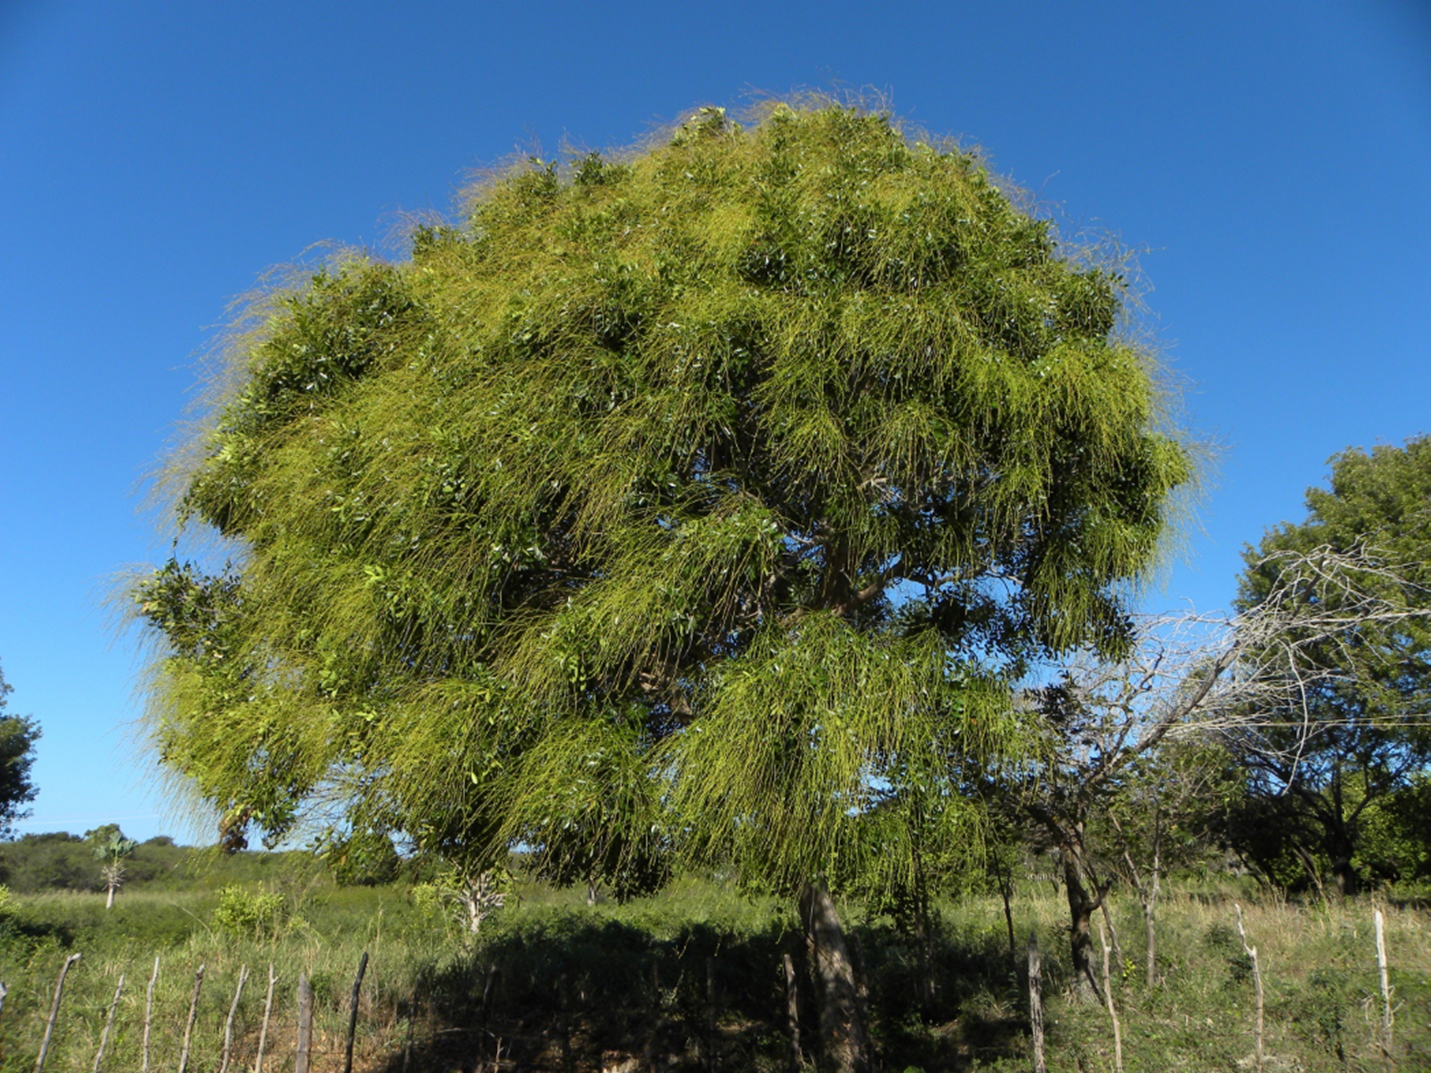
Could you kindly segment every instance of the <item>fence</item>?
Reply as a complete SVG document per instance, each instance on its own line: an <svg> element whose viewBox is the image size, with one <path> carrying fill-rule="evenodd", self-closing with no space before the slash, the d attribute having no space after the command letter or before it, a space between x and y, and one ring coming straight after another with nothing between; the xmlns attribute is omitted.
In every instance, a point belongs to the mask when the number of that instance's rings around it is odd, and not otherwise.
<svg viewBox="0 0 1431 1073"><path fill-rule="evenodd" d="M294 1073L309 1073L313 1052L313 989L307 975L300 975L296 986L297 1036L295 1044ZM59 971L34 1068L35 1073L43 1073L57 1026L61 1021L66 982L72 968L83 956L76 952L65 959ZM350 993L343 1067L344 1073L352 1072L361 991L369 960L368 952L362 953ZM178 1073L188 1073L206 966L201 963L195 971L178 1064ZM151 1045L155 988L161 969L161 958L156 956L147 987L140 1041L140 1073L148 1073L153 1068ZM250 974L247 965L242 966L224 1024L219 1073L228 1073L233 1065L235 1017ZM258 1046L251 1068L254 1073L263 1073L274 1009L278 977L270 963ZM122 973L109 1005L92 1065L93 1073L103 1070L126 978ZM10 989L0 982L0 1016Z"/></svg>
<svg viewBox="0 0 1431 1073"><path fill-rule="evenodd" d="M141 990L130 973L120 974L113 991L66 1002L66 981L75 992L73 968L83 960L79 953L66 956L42 1005L38 1001L39 981L32 985L33 1018L22 1017L31 1055L41 1018L44 1030L33 1065L35 1073L58 1069L147 1073L160 1071L238 1073L353 1073L356 1043L363 1068L402 1073L437 1067L495 1071L517 1068L594 1069L619 1073L677 1062L710 1072L722 1067L719 1056L739 1035L720 1023L730 991L718 982L719 957L694 955L695 1002L676 1008L655 1003L658 1026L671 1038L652 1039L642 1055L593 1038L585 1025L587 1015L613 1012L580 971L561 969L547 981L545 1000L533 1001L537 979L515 981L511 1001L501 1001L506 982L501 966L490 962L472 970L473 1004L457 1017L423 987L393 1007L392 992L374 1020L373 986L364 988L370 954L363 952L346 994L342 1032L324 1032L318 1025L321 1006L330 1029L335 1028L338 988L326 972L318 993L306 973L284 983L270 962L264 989L255 991L248 965L230 966L220 1003L211 966L185 967L182 985L158 957L143 966L149 982ZM20 1049L10 1045L0 1063L5 1070L30 1068ZM6 986L0 982L0 1023L7 1022L12 1044L16 1033L15 1011L5 1009ZM653 963L646 984L672 999L683 983L663 988L659 970ZM123 1027L125 1047L117 1053L113 1045L117 1028ZM155 998L162 971L169 1001ZM362 999L367 1001L368 1032L361 1032ZM262 1020L252 1020L257 996L262 996ZM249 1020L239 1016L246 993ZM429 980L438 995L450 988Z"/></svg>

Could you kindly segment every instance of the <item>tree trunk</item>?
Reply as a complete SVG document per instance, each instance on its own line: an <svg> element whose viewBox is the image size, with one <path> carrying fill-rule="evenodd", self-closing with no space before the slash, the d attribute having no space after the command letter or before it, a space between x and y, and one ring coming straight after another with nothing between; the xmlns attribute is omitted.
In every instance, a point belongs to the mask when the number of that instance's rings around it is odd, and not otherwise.
<svg viewBox="0 0 1431 1073"><path fill-rule="evenodd" d="M1079 1001L1089 1001L1099 996L1094 971L1093 945L1091 938L1091 920L1093 912L1099 908L1100 899L1090 894L1085 886L1078 852L1074 847L1066 844L1059 847L1060 858L1063 866L1065 886L1070 913L1070 936L1074 991Z"/></svg>
<svg viewBox="0 0 1431 1073"><path fill-rule="evenodd" d="M1339 902L1344 902L1346 898L1359 892L1359 878L1352 862L1354 850L1350 834L1344 828L1333 831L1328 848L1332 873L1334 878L1337 898Z"/></svg>
<svg viewBox="0 0 1431 1073"><path fill-rule="evenodd" d="M1143 899L1143 909L1145 920L1146 942L1146 985L1151 990L1157 982L1155 946L1156 942L1155 913L1160 884L1160 858L1155 854L1152 865L1152 870L1149 888Z"/></svg>
<svg viewBox="0 0 1431 1073"><path fill-rule="evenodd" d="M823 881L804 885L799 898L799 908L816 985L821 1037L821 1068L828 1073L868 1073L871 1068L869 1042L859 1007L854 965L834 903Z"/></svg>
<svg viewBox="0 0 1431 1073"><path fill-rule="evenodd" d="M1006 923L1012 971L1017 974L1019 963L1011 906L1011 901L1013 890L1013 864L996 858L991 868L991 872L1001 895Z"/></svg>
<svg viewBox="0 0 1431 1073"><path fill-rule="evenodd" d="M921 1002L925 1013L932 1011L935 998L935 984L933 958L933 942L928 891L922 867L916 858L916 880L914 889L915 937L918 946Z"/></svg>
<svg viewBox="0 0 1431 1073"><path fill-rule="evenodd" d="M116 888L112 883L107 886L107 891L106 910L112 909Z"/></svg>

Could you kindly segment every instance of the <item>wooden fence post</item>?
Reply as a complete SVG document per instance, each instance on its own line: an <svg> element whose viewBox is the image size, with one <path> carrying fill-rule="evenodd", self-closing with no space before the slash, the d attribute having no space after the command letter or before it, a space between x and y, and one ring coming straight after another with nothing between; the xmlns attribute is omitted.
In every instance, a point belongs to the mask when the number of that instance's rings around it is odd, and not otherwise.
<svg viewBox="0 0 1431 1073"><path fill-rule="evenodd" d="M160 958L156 955L153 970L147 989L144 1020L142 1034L142 1048L141 1073L148 1073L150 1064L150 1035L154 992L160 967Z"/></svg>
<svg viewBox="0 0 1431 1073"><path fill-rule="evenodd" d="M295 1073L308 1073L309 1068L312 1030L313 1004L313 993L311 984L306 974L301 974L298 983L298 1002L299 1006L297 1050L295 1060Z"/></svg>
<svg viewBox="0 0 1431 1073"><path fill-rule="evenodd" d="M247 966L243 963L235 992L225 1025L223 1049L219 1073L227 1073L232 1053L232 1042L233 1026L241 995L248 976Z"/></svg>
<svg viewBox="0 0 1431 1073"><path fill-rule="evenodd" d="M1107 931L1104 926L1104 921L1100 918L1099 923L1100 938L1103 951L1103 971L1105 998L1113 1029L1115 1049L1115 1073L1123 1073L1121 1030L1112 992L1110 966L1112 958Z"/></svg>
<svg viewBox="0 0 1431 1073"><path fill-rule="evenodd" d="M1035 931L1031 928L1027 948L1029 983L1029 995L1034 1073L1046 1073L1046 1063L1044 1049L1044 1023L1041 999L1041 959Z"/></svg>
<svg viewBox="0 0 1431 1073"><path fill-rule="evenodd" d="M58 1015L66 976L72 965L80 959L81 955L77 953L68 956L61 969L57 981L51 1008L47 1021L40 1050L36 1062L35 1073L41 1073L51 1040L54 1026Z"/></svg>
<svg viewBox="0 0 1431 1073"><path fill-rule="evenodd" d="M276 976L273 963L270 963L268 984L262 1025L260 1035L254 1073L262 1073L262 1068L276 982Z"/></svg>
<svg viewBox="0 0 1431 1073"><path fill-rule="evenodd" d="M99 1073L104 1053L112 1027L124 983L125 976L121 974L108 1012L95 1058L92 1069L94 1073Z"/></svg>
<svg viewBox="0 0 1431 1073"><path fill-rule="evenodd" d="M1260 1073L1263 1068L1264 1060L1264 994L1257 948L1248 944L1243 922L1242 910L1239 903L1234 903L1237 915L1238 930L1245 954L1250 958L1256 995L1255 1045L1255 1068Z"/></svg>
<svg viewBox="0 0 1431 1073"><path fill-rule="evenodd" d="M345 1054L344 1073L351 1073L359 1002L360 990L369 959L369 953L364 951L361 956L356 976L352 987L350 999L350 1012L347 1033Z"/></svg>
<svg viewBox="0 0 1431 1073"><path fill-rule="evenodd" d="M198 1004L205 966L202 962L196 971L195 980L188 1017L183 1038L180 1062L177 1073L186 1073L191 1044L192 1030L196 1020Z"/></svg>
<svg viewBox="0 0 1431 1073"><path fill-rule="evenodd" d="M1388 1073L1394 1069L1392 1055L1393 1033L1393 1013L1384 935L1383 913L1378 908L1374 915L1376 948L1380 985L1383 1001L1383 1026L1381 1046L1384 1065Z"/></svg>

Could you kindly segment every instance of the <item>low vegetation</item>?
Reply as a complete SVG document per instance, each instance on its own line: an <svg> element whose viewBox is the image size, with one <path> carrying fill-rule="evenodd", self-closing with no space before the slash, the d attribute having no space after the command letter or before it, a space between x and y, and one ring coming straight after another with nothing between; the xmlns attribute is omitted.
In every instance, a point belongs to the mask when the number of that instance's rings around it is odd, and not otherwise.
<svg viewBox="0 0 1431 1073"><path fill-rule="evenodd" d="M517 878L506 903L472 937L446 904L406 877L389 884L339 887L322 863L306 853L222 855L154 841L136 849L131 880L109 913L92 857L87 890L13 890L0 908L0 979L10 988L0 1015L0 1071L33 1070L61 965L72 952L83 955L70 972L45 1069L90 1071L120 975L125 977L103 1068L140 1069L146 989L159 959L153 1002L150 1069L177 1069L197 968L204 967L188 1068L216 1071L241 966L251 973L235 1011L232 1069L254 1067L271 964L277 981L264 1068L293 1067L297 979L306 973L315 992L314 1069L341 1069L352 981L362 952L371 956L359 1003L354 1067L361 1070L787 1070L792 1060L782 956L801 954L800 929L784 900L744 896L720 877L678 878L660 896L588 906L584 884L564 890ZM1431 1066L1431 941L1424 904L1409 888L1371 899L1297 903L1239 877L1170 881L1159 916L1157 982L1149 988L1142 967L1142 914L1133 891L1114 891L1108 902L1121 950L1109 965L1126 1070L1239 1070L1255 1068L1253 969L1236 930L1240 903L1266 994L1264 1066L1267 1070L1421 1069ZM1074 1001L1064 896L1042 859L1020 867L1011 904L1017 943L1012 951L1001 898L975 890L934 904L932 957L922 961L914 939L864 902L842 905L863 971L871 1032L889 1070L1030 1069L1025 943L1032 929L1042 942L1049 1070L1112 1070L1114 1043L1107 1007ZM0 846L0 858L18 884L63 847L84 843L51 836ZM1395 1019L1387 1064L1372 912L1385 915Z"/></svg>

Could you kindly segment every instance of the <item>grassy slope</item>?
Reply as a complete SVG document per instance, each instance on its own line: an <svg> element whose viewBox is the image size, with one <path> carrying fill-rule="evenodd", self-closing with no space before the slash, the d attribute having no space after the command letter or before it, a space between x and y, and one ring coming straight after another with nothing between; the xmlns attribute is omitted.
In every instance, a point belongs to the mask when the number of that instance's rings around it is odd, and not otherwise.
<svg viewBox="0 0 1431 1073"><path fill-rule="evenodd" d="M339 890L312 875L287 881L288 920L274 937L233 936L212 927L213 890L143 889L125 892L108 915L99 893L16 896L0 937L0 976L11 988L0 1018L0 1070L32 1070L58 967L71 950L85 955L71 973L47 1070L89 1070L118 974L127 975L106 1069L138 1069L145 986L156 954L162 958L154 1014L153 1068L175 1068L196 967L206 965L190 1069L217 1070L223 1027L241 964L255 970L238 1009L236 1058L252 1066L270 961L280 978L266 1069L292 1066L295 979L309 973L318 998L316 1069L340 1068L348 989L361 951L372 954L362 999L357 1066L368 1070L401 1070L411 999L418 995L411 1070L470 1068L497 1044L523 1068L591 1068L616 1055L655 1056L673 1068L702 1069L710 1034L708 987L716 996L719 1069L783 1069L786 1058L779 954L798 949L787 918L774 904L745 900L715 885L688 880L657 899L588 909L577 894L533 887L494 920L474 949L398 887ZM947 907L935 966L940 996L928 1019L915 1012L917 962L896 934L850 909L868 966L875 1026L892 1069L1027 1069L1023 989L1010 964L1001 906L995 900L969 899ZM1115 906L1128 971L1114 973L1128 1070L1251 1068L1253 993L1228 891L1170 896L1160 932L1165 982L1150 993L1141 983L1141 918L1129 898ZM1248 938L1259 947L1267 990L1267 1068L1293 1070L1382 1069L1376 1036L1379 1015L1370 903L1317 909L1246 900ZM1112 1039L1106 1011L1063 1001L1067 958L1060 944L1061 899L1047 887L1024 891L1014 904L1020 945L1033 925L1042 938L1046 961L1051 1070L1112 1069ZM1389 908L1388 941L1398 1008L1396 1054L1399 1069L1431 1068L1431 945L1423 910Z"/></svg>

